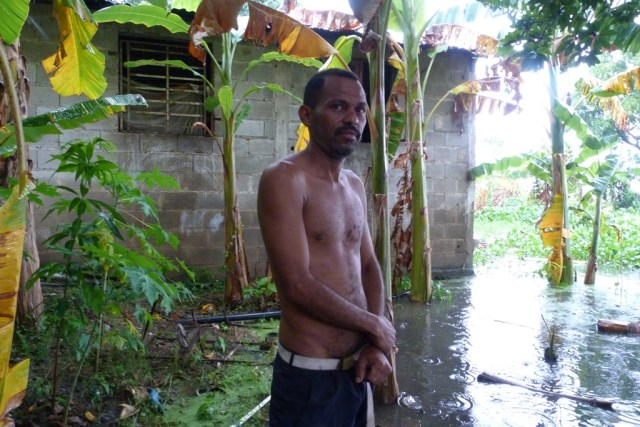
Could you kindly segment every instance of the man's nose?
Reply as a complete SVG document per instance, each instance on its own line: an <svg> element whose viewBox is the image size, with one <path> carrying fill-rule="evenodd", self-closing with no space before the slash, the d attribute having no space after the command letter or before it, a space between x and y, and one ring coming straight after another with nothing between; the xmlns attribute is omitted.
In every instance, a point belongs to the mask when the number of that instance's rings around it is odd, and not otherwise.
<svg viewBox="0 0 640 427"><path fill-rule="evenodd" d="M360 118L358 113L355 108L348 108L343 118L343 122L345 123L352 124L356 124L359 122Z"/></svg>

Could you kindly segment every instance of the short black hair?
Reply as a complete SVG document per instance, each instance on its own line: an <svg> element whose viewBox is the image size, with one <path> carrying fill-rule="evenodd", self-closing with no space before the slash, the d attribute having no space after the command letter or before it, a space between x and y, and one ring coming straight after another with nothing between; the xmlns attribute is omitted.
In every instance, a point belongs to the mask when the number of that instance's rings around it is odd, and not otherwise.
<svg viewBox="0 0 640 427"><path fill-rule="evenodd" d="M304 91L303 104L314 109L318 102L320 93L324 85L327 76L334 76L350 78L362 84L358 76L350 70L335 68L331 68L319 72L313 75L308 82Z"/></svg>

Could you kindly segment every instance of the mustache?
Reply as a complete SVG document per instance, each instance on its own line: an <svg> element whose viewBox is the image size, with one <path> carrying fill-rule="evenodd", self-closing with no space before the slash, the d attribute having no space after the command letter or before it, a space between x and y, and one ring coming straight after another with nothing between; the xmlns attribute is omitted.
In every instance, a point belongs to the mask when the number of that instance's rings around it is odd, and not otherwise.
<svg viewBox="0 0 640 427"><path fill-rule="evenodd" d="M357 127L349 125L345 125L340 127L336 129L335 134L339 134L346 131L351 131L355 133L356 133L358 140L361 136L361 133Z"/></svg>

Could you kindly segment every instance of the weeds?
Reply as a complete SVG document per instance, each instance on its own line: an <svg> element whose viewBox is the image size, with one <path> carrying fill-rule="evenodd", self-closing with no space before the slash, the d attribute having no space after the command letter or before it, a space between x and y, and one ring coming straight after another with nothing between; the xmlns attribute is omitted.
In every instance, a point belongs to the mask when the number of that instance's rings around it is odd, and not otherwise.
<svg viewBox="0 0 640 427"><path fill-rule="evenodd" d="M499 261L507 255L520 259L529 258L545 258L549 255L543 247L534 223L542 209L539 203L514 200L501 206L492 206L474 214L474 237L484 243L474 249L474 265L483 265ZM640 269L640 230L636 225L640 220L640 212L636 209L619 209L607 211L605 216L608 227L603 227L599 248L598 259L600 264L619 269ZM588 259L592 230L592 226L589 220L583 216L572 214L572 256L574 260L584 261Z"/></svg>
<svg viewBox="0 0 640 427"><path fill-rule="evenodd" d="M53 340L51 361L49 405L53 412L58 402L62 379L72 377L71 383L67 385L61 422L66 425L75 387L85 374L84 364L91 355L94 375L98 375L101 369L102 349L106 347L143 354L146 349L138 329L152 324L156 306L166 313L172 310L175 301L190 294L181 284L167 279L166 273L180 271L189 277L190 271L159 253L157 246L169 245L175 249L178 243L176 237L165 231L159 224L154 201L144 194L141 188L165 188L178 186L172 179L156 172L142 173L133 178L98 153L112 151L116 148L106 140L96 138L90 141L74 141L64 145L60 154L52 156L58 164L55 174L67 174L74 177L75 187L63 185L47 188L46 195L56 197L46 216L55 215L68 220L57 225L52 234L45 242L47 247L58 254L55 261L43 265L31 278L31 282L40 279L48 283L56 283L56 293L48 303L41 338ZM62 363L63 356L73 360L73 364ZM111 389L102 385L100 395ZM68 372L73 365L74 373Z"/></svg>

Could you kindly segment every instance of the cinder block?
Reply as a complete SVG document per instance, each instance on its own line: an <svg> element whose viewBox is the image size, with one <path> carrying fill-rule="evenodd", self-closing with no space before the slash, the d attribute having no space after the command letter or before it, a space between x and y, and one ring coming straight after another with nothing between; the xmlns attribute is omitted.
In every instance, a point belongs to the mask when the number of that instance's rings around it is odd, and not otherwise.
<svg viewBox="0 0 640 427"><path fill-rule="evenodd" d="M157 169L165 173L180 172L190 171L193 170L193 159L191 155L180 153L167 153L162 152L158 153L142 153L140 157L140 166L141 170L149 171L155 169Z"/></svg>
<svg viewBox="0 0 640 427"><path fill-rule="evenodd" d="M193 155L193 162L194 166L193 169L194 173L203 174L212 174L216 170L215 163L214 159L221 156L207 155ZM219 171L222 171L222 163L220 159Z"/></svg>
<svg viewBox="0 0 640 427"><path fill-rule="evenodd" d="M253 139L249 141L249 156L260 156L267 157L271 159L275 156L275 141L271 139Z"/></svg>
<svg viewBox="0 0 640 427"><path fill-rule="evenodd" d="M150 153L173 152L178 151L178 136L176 135L154 134L156 133L148 134L142 133L140 136L140 149L142 153Z"/></svg>
<svg viewBox="0 0 640 427"><path fill-rule="evenodd" d="M249 137L256 137L261 138L265 136L265 122L258 120L251 120L247 119L240 125L236 132L236 136Z"/></svg>
<svg viewBox="0 0 640 427"><path fill-rule="evenodd" d="M214 152L214 146L215 142L209 137L186 135L179 135L178 138L177 147L178 151L182 152L191 153L206 153L210 154ZM217 145L215 145L215 150L218 150Z"/></svg>
<svg viewBox="0 0 640 427"><path fill-rule="evenodd" d="M201 209L222 210L224 206L224 198L221 192L211 191L203 191L197 192L196 202L194 209Z"/></svg>
<svg viewBox="0 0 640 427"><path fill-rule="evenodd" d="M160 193L157 199L160 210L166 210L181 209L187 211L191 210L195 206L197 198L197 193L189 191L169 191Z"/></svg>

